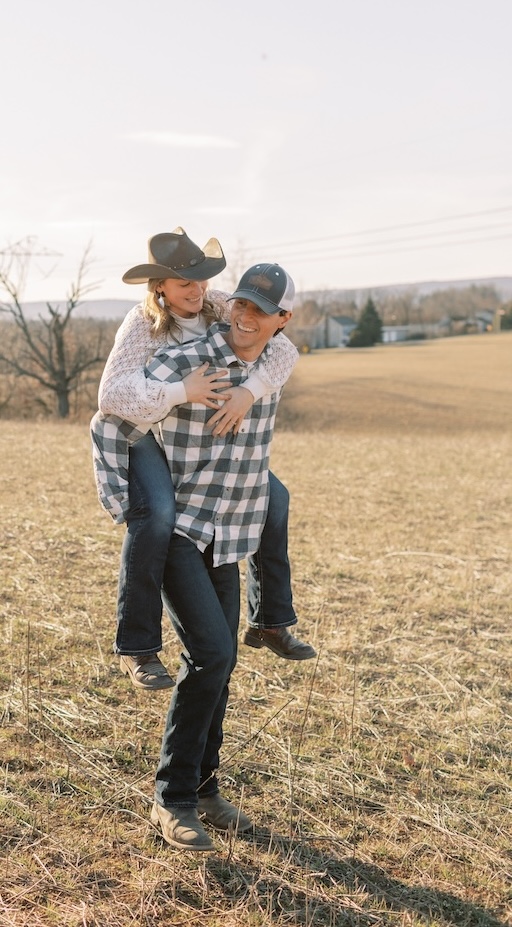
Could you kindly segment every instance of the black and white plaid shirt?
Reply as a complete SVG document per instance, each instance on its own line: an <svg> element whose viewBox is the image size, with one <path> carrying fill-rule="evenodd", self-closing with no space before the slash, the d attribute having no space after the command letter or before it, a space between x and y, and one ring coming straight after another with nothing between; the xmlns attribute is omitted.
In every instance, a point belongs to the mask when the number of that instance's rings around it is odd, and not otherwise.
<svg viewBox="0 0 512 927"><path fill-rule="evenodd" d="M268 504L268 476L269 454L276 412L281 389L253 403L236 436L230 433L224 437L214 437L206 424L215 411L199 403L187 403L176 406L160 424L160 438L167 457L176 494L177 515L175 531L193 541L201 551L213 542L213 565L241 560L258 550ZM160 351L147 366L147 376L155 380L172 382L181 379L206 360L216 368L229 368L229 381L234 386L242 385L248 376L248 369L236 356L223 337L229 329L229 325L221 322L213 324L204 338L181 346L179 351ZM120 420L109 432L109 423L95 436L96 472L100 496L108 497L108 457L116 458L116 438L121 424ZM146 426L141 430L125 422L121 425L123 442L132 443L148 430ZM105 482L101 484L101 458L106 461Z"/></svg>

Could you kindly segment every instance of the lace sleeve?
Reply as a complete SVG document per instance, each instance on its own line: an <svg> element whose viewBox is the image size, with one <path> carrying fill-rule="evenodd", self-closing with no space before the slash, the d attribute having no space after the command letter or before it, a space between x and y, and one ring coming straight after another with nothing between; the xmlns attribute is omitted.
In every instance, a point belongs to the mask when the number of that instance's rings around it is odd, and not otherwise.
<svg viewBox="0 0 512 927"><path fill-rule="evenodd" d="M213 304L223 321L230 322L231 305L228 301L229 294L223 291L215 290L209 290L207 295L209 299Z"/></svg>
<svg viewBox="0 0 512 927"><path fill-rule="evenodd" d="M284 333L278 333L268 344L257 367L260 378L275 389L280 388L287 382L299 358L298 350Z"/></svg>
<svg viewBox="0 0 512 927"><path fill-rule="evenodd" d="M106 363L100 383L98 401L100 411L106 415L114 415L130 421L152 423L160 420L168 413L173 404L173 392L170 384L147 379L144 372L147 361L154 353L166 344L165 340L152 338L150 324L143 316L140 304L130 311L117 332L114 344Z"/></svg>

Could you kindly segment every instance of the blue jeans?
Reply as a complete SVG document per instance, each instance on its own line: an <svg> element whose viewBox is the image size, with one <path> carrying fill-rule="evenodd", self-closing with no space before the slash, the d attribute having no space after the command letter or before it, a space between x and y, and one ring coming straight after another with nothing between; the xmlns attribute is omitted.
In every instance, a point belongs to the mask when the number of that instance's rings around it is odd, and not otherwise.
<svg viewBox="0 0 512 927"><path fill-rule="evenodd" d="M288 527L289 493L285 486L269 471L269 486L270 490L268 512L258 551L247 560L247 621L250 626L265 629L291 626L298 622L292 603L291 574L288 556Z"/></svg>
<svg viewBox="0 0 512 927"><path fill-rule="evenodd" d="M161 594L162 580L169 543L175 522L175 505L174 490L167 461L151 432L130 448L129 492L130 508L122 549L118 589L117 630L114 652L127 655L152 654L162 650L162 603Z"/></svg>
<svg viewBox="0 0 512 927"><path fill-rule="evenodd" d="M122 550L118 590L117 629L114 653L127 655L152 654L162 650L162 612L161 589L168 546L175 522L174 490L166 459L151 432L130 448L130 508ZM297 620L292 601L290 566L287 553L289 492L271 472L269 476L270 494L268 513L258 552L248 560L247 579L248 624L262 628L283 627L295 624Z"/></svg>
<svg viewBox="0 0 512 927"><path fill-rule="evenodd" d="M219 765L219 753L223 738L222 728L228 696L229 679L236 662L240 599L240 590L238 564L234 562L213 568L211 544L203 554L189 539L173 534L164 572L163 598L175 630L182 644L181 664L168 712L156 777L156 801L163 806L195 807L199 788L203 797L218 792L218 783L215 773Z"/></svg>

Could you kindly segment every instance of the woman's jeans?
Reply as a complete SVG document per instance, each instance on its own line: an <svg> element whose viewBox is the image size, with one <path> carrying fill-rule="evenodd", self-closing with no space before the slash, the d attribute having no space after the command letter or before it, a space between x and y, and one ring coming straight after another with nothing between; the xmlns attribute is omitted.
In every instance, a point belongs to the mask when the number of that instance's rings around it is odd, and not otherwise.
<svg viewBox="0 0 512 927"><path fill-rule="evenodd" d="M211 544L203 554L188 538L174 534L171 539L164 575L163 599L182 645L181 664L168 713L156 778L156 800L161 806L196 806L198 788L201 796L213 795L219 790L215 773L219 765L219 753L223 738L222 727L227 703L229 678L236 663L240 592L238 563L230 563L213 568Z"/></svg>
<svg viewBox="0 0 512 927"><path fill-rule="evenodd" d="M175 524L175 508L174 491L166 458L150 432L130 448L130 478L129 482L130 508L122 550L118 592L117 631L114 652L127 655L154 654L162 649L162 608L161 589L169 542ZM290 567L288 556L288 516L289 494L285 486L270 472L269 477L270 493L268 513L259 549L247 562L247 590L248 624L261 628L287 627L297 622L292 600Z"/></svg>

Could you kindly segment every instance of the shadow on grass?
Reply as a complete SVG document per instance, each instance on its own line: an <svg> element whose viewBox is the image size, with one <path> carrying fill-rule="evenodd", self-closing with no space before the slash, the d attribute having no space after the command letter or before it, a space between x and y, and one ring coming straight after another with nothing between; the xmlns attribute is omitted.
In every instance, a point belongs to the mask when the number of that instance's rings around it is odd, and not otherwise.
<svg viewBox="0 0 512 927"><path fill-rule="evenodd" d="M242 837L246 842L256 839L259 851L266 848L272 854L279 853L283 860L283 877L277 877L269 870L263 872L260 867L236 864L212 858L207 861L207 871L230 902L240 902L274 916L293 914L294 923L330 927L375 927L389 922L390 917L399 913L417 917L429 925L433 923L456 927L506 927L506 922L496 918L494 914L453 894L436 889L411 885L390 876L380 867L364 862L356 857L344 858L328 855L307 842L259 832L256 837ZM285 876L293 870L296 876L299 866L304 874L304 889L299 888Z"/></svg>

